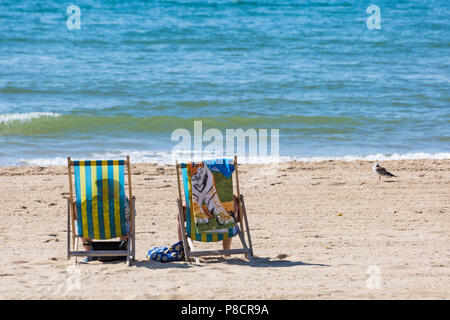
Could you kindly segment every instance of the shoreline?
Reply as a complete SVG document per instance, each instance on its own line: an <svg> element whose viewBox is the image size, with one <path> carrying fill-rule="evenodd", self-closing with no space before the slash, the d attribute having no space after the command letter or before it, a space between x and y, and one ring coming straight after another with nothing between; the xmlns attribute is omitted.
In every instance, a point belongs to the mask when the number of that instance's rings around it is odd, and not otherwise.
<svg viewBox="0 0 450 320"><path fill-rule="evenodd" d="M4 246L4 252L0 257L0 299L227 299L231 296L240 299L450 299L450 193L450 160L392 160L379 163L398 176L378 182L378 178L372 171L372 161L326 161L310 163L296 162L282 163L274 170L269 170L267 165L239 165L240 190L245 197L256 262L252 267L244 257L237 255L230 259L202 258L200 266L179 262L163 264L145 259L146 251L157 246L166 246L176 242L177 186L175 166L150 164L132 164L132 181L137 211L136 222L137 260L134 266L128 268L123 262L113 263L94 262L78 266L81 273L81 290L58 290L66 284L68 268L75 263L66 259L66 229L68 183L66 167L0 167L0 194L5 203L0 210L0 239ZM369 288L367 282L375 265L379 267L380 289ZM221 279L214 290L204 290L213 279ZM200 244L198 248L217 248L220 244Z"/></svg>
<svg viewBox="0 0 450 320"><path fill-rule="evenodd" d="M297 156L261 157L248 158L242 157L238 157L239 163L247 165L264 165L288 163L292 162L297 163L313 163L331 161L341 161L345 162L358 161L377 161L382 162L389 161L412 160L450 160L450 152L437 152L433 153L419 152L411 152L409 153L378 154L356 155L330 156L319 156L301 157ZM166 157L171 160L159 161L141 156L143 152L138 151L129 153L125 152L115 155L109 154L102 157L97 156L93 157L72 157L73 159L84 160L88 160L121 159L129 155L133 164L166 166L175 165L175 159L181 162L185 160L182 158L176 158L167 153ZM25 164L17 165L0 165L0 168L17 167L55 167L67 165L67 158L58 157L46 159L44 158L38 159L20 159ZM217 157L217 159L222 158L228 157Z"/></svg>

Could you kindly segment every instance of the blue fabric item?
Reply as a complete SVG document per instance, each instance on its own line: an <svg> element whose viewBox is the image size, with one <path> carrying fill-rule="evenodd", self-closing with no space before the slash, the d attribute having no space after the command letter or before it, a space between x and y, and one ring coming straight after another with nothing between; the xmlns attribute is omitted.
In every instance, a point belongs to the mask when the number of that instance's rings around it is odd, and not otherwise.
<svg viewBox="0 0 450 320"><path fill-rule="evenodd" d="M233 160L229 159L218 159L214 160L205 160L204 162L212 172L219 172L223 174L226 178L230 178L231 177L233 172L234 172L234 167Z"/></svg>
<svg viewBox="0 0 450 320"><path fill-rule="evenodd" d="M82 261L82 263L85 263L86 264L91 261L95 261L96 259L96 257L88 256L89 257L85 257Z"/></svg>
<svg viewBox="0 0 450 320"><path fill-rule="evenodd" d="M183 241L180 241L169 247L170 248L161 246L159 247L155 247L148 251L146 256L149 260L153 260L164 263L168 262L179 261L184 260L184 252Z"/></svg>

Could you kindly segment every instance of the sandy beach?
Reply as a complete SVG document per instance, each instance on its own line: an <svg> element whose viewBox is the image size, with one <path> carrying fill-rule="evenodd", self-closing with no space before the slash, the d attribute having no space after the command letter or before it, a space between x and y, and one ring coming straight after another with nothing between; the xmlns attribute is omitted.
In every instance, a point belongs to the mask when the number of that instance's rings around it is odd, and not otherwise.
<svg viewBox="0 0 450 320"><path fill-rule="evenodd" d="M203 258L200 265L178 262L163 264L145 259L147 251L155 246L166 246L176 242L177 186L175 167L149 164L132 165L132 180L138 214L136 218L137 260L131 268L122 262L80 264L74 270L74 257L69 262L66 257L66 197L68 193L67 167L0 167L0 197L2 201L0 212L0 237L2 248L0 259L0 299L288 299L450 299L450 160L401 160L381 162L387 169L398 176L378 182L378 178L372 171L373 162L363 161L288 162L280 164L277 170L266 170L266 165L240 165L241 190L245 197L255 255L253 266L242 255L229 258ZM80 272L80 289L68 289L68 279L72 272ZM198 248L221 247L217 244L199 244ZM233 248L239 243L235 238Z"/></svg>

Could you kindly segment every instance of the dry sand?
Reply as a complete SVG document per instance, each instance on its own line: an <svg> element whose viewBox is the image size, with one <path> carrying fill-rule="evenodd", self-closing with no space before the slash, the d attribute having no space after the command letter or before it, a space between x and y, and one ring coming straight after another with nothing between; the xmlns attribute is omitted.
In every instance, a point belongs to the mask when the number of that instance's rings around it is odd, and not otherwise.
<svg viewBox="0 0 450 320"><path fill-rule="evenodd" d="M130 268L122 262L106 263L94 262L78 265L78 269L73 269L74 259L66 260L66 200L68 181L65 167L0 167L0 251L0 298L7 299L231 299L450 299L450 160L383 161L383 166L398 176L379 183L377 177L371 170L372 163L363 161L340 162L332 161L309 163L290 162L281 164L276 172L262 165L240 165L241 191L245 196L256 261L251 266L243 256L235 256L231 259L213 258L201 259L201 265L179 262L164 264L144 259L147 251L154 246L176 243L177 183L174 166L133 165L133 188L137 201L137 262ZM69 285L78 271L81 289ZM200 244L199 248L210 248L210 244ZM381 274L371 274L371 270L379 270ZM379 278L380 287L373 286ZM240 242L234 239L233 248Z"/></svg>

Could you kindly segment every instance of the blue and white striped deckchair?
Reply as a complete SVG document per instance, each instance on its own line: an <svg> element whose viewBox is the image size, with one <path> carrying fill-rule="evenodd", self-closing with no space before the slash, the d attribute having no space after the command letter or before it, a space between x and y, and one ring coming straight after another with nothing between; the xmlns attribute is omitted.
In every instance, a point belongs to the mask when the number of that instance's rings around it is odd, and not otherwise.
<svg viewBox="0 0 450 320"><path fill-rule="evenodd" d="M245 254L251 262L253 254L252 245L243 195L240 194L237 162L237 156L233 160L227 159L221 159L198 162L176 163L179 195L178 201L180 226L184 244L186 262L191 257L196 258L202 256L207 256L229 254ZM241 249L199 251L194 251L193 241L210 242L222 241L235 236L239 235L242 245ZM239 217L225 214L238 211L234 207L233 184L232 179L233 171L236 178L237 199L239 199ZM184 216L182 193L184 193L186 211ZM183 182L183 188L181 187L180 170ZM210 172L208 178L205 172L205 168ZM247 232L248 247L244 236ZM222 218L218 211L222 211ZM198 168L202 168L200 174ZM215 180L220 177L220 181ZM208 185L207 180L211 180Z"/></svg>
<svg viewBox="0 0 450 320"><path fill-rule="evenodd" d="M70 191L70 197L68 201L68 259L72 256L126 256L128 265L135 257L135 239L134 216L135 199L132 195L130 161L128 156L126 160L97 160L73 161L68 157L68 168ZM101 240L106 240L119 237L128 237L128 250L78 251L78 238ZM126 198L125 187L125 166L127 167L129 199ZM70 251L70 230L72 230L72 241L76 251ZM72 166L74 175L75 195L73 191L72 178ZM126 216L128 211L128 220Z"/></svg>

